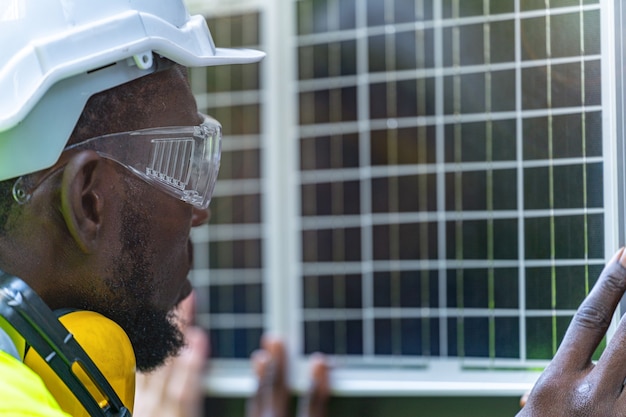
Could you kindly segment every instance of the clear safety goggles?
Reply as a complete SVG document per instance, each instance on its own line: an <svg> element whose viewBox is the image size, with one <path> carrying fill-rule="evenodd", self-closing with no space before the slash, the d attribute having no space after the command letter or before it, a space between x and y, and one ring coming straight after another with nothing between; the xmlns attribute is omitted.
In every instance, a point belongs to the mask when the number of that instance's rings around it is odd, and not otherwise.
<svg viewBox="0 0 626 417"><path fill-rule="evenodd" d="M174 197L201 209L206 209L209 204L218 174L220 162L222 129L220 123L210 117L203 115L204 121L198 126L172 127L154 128L100 136L66 147L63 152L89 150L93 150L103 157L117 162L148 183ZM52 171L31 187L27 187L21 176L15 183L13 189L13 196L19 204L28 201L33 190L55 171Z"/></svg>

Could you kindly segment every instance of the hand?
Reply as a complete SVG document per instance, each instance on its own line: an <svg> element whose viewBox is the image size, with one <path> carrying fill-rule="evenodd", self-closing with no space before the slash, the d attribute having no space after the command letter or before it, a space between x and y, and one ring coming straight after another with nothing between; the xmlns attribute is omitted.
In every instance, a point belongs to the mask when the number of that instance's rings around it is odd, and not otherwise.
<svg viewBox="0 0 626 417"><path fill-rule="evenodd" d="M311 384L308 391L298 404L298 408L297 417L325 417L327 413L327 402L330 395L329 372L329 367L324 356L320 354L315 354L311 356L310 365Z"/></svg>
<svg viewBox="0 0 626 417"><path fill-rule="evenodd" d="M286 382L286 356L284 344L278 339L268 336L263 336L261 343L261 349L252 354L252 365L258 379L258 388L254 395L248 400L246 413L246 417L287 417L289 408L290 394ZM329 374L329 368L324 355L316 354L311 357L311 387L298 404L297 417L325 417L327 412L326 407L330 395Z"/></svg>
<svg viewBox="0 0 626 417"><path fill-rule="evenodd" d="M163 366L148 374L137 373L135 401L133 417L201 417L204 396L202 380L207 360L209 348L208 337L202 329L191 325L194 312L194 300L192 294L183 301L177 309L179 324L186 340L186 344L179 356L169 359Z"/></svg>
<svg viewBox="0 0 626 417"><path fill-rule="evenodd" d="M626 375L626 321L622 320L615 334L595 365L592 362L592 355L606 333L615 309L626 289L626 252L623 247L603 270L598 281L591 292L578 309L555 356L536 383L518 416L582 417L597 416L608 417L626 415L626 393L624 386Z"/></svg>

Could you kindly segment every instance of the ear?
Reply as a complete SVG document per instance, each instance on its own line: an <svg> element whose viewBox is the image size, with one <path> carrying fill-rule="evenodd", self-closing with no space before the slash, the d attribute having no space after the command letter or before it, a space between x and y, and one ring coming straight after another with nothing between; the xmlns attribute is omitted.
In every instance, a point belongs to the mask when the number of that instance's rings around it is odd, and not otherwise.
<svg viewBox="0 0 626 417"><path fill-rule="evenodd" d="M103 218L103 207L104 197L100 179L103 166L103 159L95 151L83 151L71 157L64 169L61 186L61 211L67 227L78 246L84 253L90 253L94 250Z"/></svg>

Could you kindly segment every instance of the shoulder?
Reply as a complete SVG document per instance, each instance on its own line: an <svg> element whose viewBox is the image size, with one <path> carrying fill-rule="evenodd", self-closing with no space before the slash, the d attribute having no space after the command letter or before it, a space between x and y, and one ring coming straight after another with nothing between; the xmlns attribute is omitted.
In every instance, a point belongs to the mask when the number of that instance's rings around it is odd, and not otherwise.
<svg viewBox="0 0 626 417"><path fill-rule="evenodd" d="M23 416L27 416L34 417L38 416L55 417L70 417L63 412L45 386L40 377L29 368L9 354L0 350L0 415Z"/></svg>

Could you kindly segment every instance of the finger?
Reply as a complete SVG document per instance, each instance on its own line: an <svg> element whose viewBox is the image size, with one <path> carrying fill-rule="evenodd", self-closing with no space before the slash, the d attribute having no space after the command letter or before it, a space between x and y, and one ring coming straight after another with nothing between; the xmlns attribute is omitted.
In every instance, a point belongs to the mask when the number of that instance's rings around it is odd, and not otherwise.
<svg viewBox="0 0 626 417"><path fill-rule="evenodd" d="M327 414L327 404L330 394L329 371L329 366L325 357L321 354L314 354L311 358L311 385L303 398L299 400L297 417L325 417Z"/></svg>
<svg viewBox="0 0 626 417"><path fill-rule="evenodd" d="M285 384L286 356L283 342L278 339L268 336L264 336L261 341L261 345L262 349L254 352L251 357L253 369L257 377L257 388L253 396L247 401L246 408L246 417L281 417L286 416L289 403L289 393Z"/></svg>
<svg viewBox="0 0 626 417"><path fill-rule="evenodd" d="M202 328L193 326L185 329L185 337L186 345L181 354L181 362L183 362L189 367L194 367L205 366L210 353L210 346L208 336Z"/></svg>
<svg viewBox="0 0 626 417"><path fill-rule="evenodd" d="M591 357L606 333L616 307L626 290L626 252L622 247L605 267L593 289L578 309L550 366L565 370L581 370L587 368L591 363Z"/></svg>
<svg viewBox="0 0 626 417"><path fill-rule="evenodd" d="M136 372L134 408L134 415L139 416L147 416L152 415L153 410L161 408L163 400L166 396L167 384L173 371L173 367L170 360L161 367L149 373Z"/></svg>
<svg viewBox="0 0 626 417"><path fill-rule="evenodd" d="M151 392L157 395L162 395L166 388L167 381L170 379L174 366L173 367L174 358L168 358L164 364L157 369L147 372L136 372L136 391Z"/></svg>
<svg viewBox="0 0 626 417"><path fill-rule="evenodd" d="M255 375L257 379L257 387L253 395L248 400L246 404L246 417L258 417L262 415L262 410L266 408L266 404L272 393L272 381L268 380L267 375L267 370L270 365L271 358L268 352L263 350L253 351L251 358L251 364Z"/></svg>
<svg viewBox="0 0 626 417"><path fill-rule="evenodd" d="M264 350L256 350L251 355L251 364L257 380L261 381L266 375L266 370L269 365L271 358L268 352Z"/></svg>
<svg viewBox="0 0 626 417"><path fill-rule="evenodd" d="M271 359L271 366L268 370L272 373L268 376L273 380L275 385L284 385L286 373L286 354L284 342L278 338L268 335L264 335L261 341L261 345L264 350L267 351Z"/></svg>
<svg viewBox="0 0 626 417"><path fill-rule="evenodd" d="M185 337L187 342L186 346L175 360L171 377L171 381L168 385L168 394L175 400L190 407L195 407L201 402L202 396L202 378L207 360L208 344L208 339L202 329L191 327L186 330Z"/></svg>
<svg viewBox="0 0 626 417"><path fill-rule="evenodd" d="M203 391L202 378L209 354L210 348L208 337L201 328L191 326L184 330L186 345L179 355L168 359L163 366L149 373L137 373L134 410L134 415L140 417L156 416L160 415L174 417L178 416L191 417L200 416L202 407Z"/></svg>
<svg viewBox="0 0 626 417"><path fill-rule="evenodd" d="M176 315L179 325L182 331L186 326L192 325L194 321L195 313L195 291L192 291L186 298L179 303L176 309Z"/></svg>
<svg viewBox="0 0 626 417"><path fill-rule="evenodd" d="M522 408L526 405L528 398L530 394L530 392L528 391L524 393L520 399L520 408Z"/></svg>
<svg viewBox="0 0 626 417"><path fill-rule="evenodd" d="M604 388L618 394L622 392L626 376L626 320L622 319L615 333L604 350L593 371L602 382Z"/></svg>

